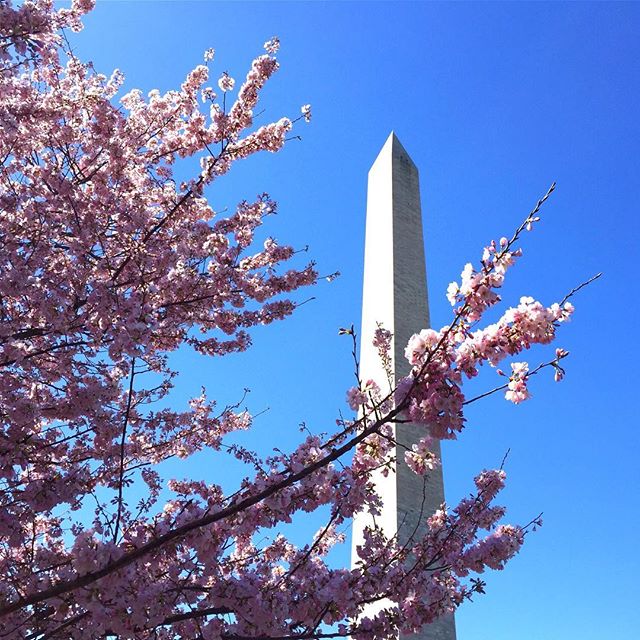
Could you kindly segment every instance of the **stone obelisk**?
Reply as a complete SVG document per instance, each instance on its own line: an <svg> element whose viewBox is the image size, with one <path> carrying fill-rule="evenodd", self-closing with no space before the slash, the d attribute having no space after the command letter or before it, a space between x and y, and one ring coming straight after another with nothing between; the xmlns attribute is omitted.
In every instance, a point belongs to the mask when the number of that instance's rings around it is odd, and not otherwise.
<svg viewBox="0 0 640 640"><path fill-rule="evenodd" d="M378 322L393 333L391 368L395 382L409 373L410 366L403 353L410 336L429 326L429 315L418 169L392 131L369 172L367 202L360 366L361 380L374 379L382 386L388 380L376 350L371 343ZM431 472L426 479L413 473L404 462L404 452L424 434L424 427L407 423L395 425L396 451L395 473L376 475L375 482L383 501L382 515L375 519L389 537L397 533L402 545L413 535L420 536L425 529L425 520L445 501L441 469ZM454 617L449 616L424 627L420 633L408 637L417 640L456 640ZM355 547L362 543L362 530L372 522L370 514L360 514L354 518L352 556L355 560ZM434 451L440 456L440 446L436 441ZM365 613L376 613L374 607Z"/></svg>

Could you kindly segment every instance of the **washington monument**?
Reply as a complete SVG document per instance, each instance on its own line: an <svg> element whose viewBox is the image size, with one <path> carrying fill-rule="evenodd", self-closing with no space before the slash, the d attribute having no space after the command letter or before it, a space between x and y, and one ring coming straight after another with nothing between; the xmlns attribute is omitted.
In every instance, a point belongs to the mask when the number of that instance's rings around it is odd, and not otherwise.
<svg viewBox="0 0 640 640"><path fill-rule="evenodd" d="M360 365L361 379L386 380L386 375L371 341L379 322L393 333L391 368L394 382L410 373L410 366L404 355L404 349L411 335L430 326L418 170L392 131L369 172L368 181ZM389 537L397 534L402 546L414 532L419 536L424 532L426 518L437 510L445 499L441 467L431 472L426 479L413 473L404 462L404 452L424 434L424 427L404 423L395 425L396 451L395 473L376 475L376 485L383 502L382 515L375 519ZM448 616L424 627L420 633L410 636L416 640L456 640L454 616ZM355 547L362 543L362 530L372 522L369 514L361 513L354 518L352 556L355 561ZM440 456L440 446L436 441L433 452Z"/></svg>

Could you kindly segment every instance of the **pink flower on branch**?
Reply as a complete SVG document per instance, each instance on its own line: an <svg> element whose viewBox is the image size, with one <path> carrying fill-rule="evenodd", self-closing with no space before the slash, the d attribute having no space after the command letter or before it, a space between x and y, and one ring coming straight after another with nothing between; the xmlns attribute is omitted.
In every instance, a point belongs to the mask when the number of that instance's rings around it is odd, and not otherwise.
<svg viewBox="0 0 640 640"><path fill-rule="evenodd" d="M530 394L527 388L527 381L529 368L527 362L511 363L512 373L508 385L508 390L505 394L505 398L517 404L529 398Z"/></svg>
<svg viewBox="0 0 640 640"><path fill-rule="evenodd" d="M418 475L424 475L438 467L440 464L440 460L430 449L433 443L431 438L427 437L420 440L417 444L413 444L410 451L405 452L404 457L405 461L411 470Z"/></svg>
<svg viewBox="0 0 640 640"><path fill-rule="evenodd" d="M225 71L221 76L218 81L218 85L220 89L224 92L232 91L235 85L235 80Z"/></svg>
<svg viewBox="0 0 640 640"><path fill-rule="evenodd" d="M274 55L278 52L280 45L280 41L278 37L274 36L274 37L264 43L264 48L269 54Z"/></svg>

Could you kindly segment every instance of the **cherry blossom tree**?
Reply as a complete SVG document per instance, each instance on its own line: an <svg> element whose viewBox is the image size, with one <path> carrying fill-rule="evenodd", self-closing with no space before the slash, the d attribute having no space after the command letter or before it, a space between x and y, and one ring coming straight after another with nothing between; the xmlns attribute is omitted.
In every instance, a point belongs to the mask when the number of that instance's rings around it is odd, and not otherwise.
<svg viewBox="0 0 640 640"><path fill-rule="evenodd" d="M295 291L317 282L315 266L291 267L294 249L270 239L256 247L255 233L277 206L265 193L225 216L214 213L206 190L236 162L256 153L282 149L296 121L286 118L256 128L253 115L262 86L277 69L278 39L267 42L232 99L235 82L226 72L209 87L213 49L175 91L121 94L122 73L103 76L74 56L63 33L78 29L93 0L75 0L69 9L55 9L51 0L28 0L17 6L0 0L0 155L0 369L0 637L23 640L122 638L186 639L311 638L346 636L370 640L419 629L484 589L476 573L501 568L519 550L530 526L499 524L506 511L493 503L505 480L504 470L482 471L475 479L475 492L455 506L444 506L427 520L427 534L404 547L371 524L353 569L330 567L325 556L343 538L339 528L357 512L380 508L372 483L372 472L390 467L394 422L407 418L424 425L424 437L404 458L415 473L425 475L439 463L430 452L430 438L455 438L464 426L464 380L476 375L483 362L494 366L536 344L549 344L574 310L568 298L548 307L528 297L487 327L480 324L486 310L500 302L499 291L507 271L521 254L519 239L537 220L543 198L511 237L489 244L476 268L469 264L447 292L453 307L453 320L439 331L427 329L412 337L405 351L413 371L389 390L379 381L360 381L346 395L354 415L325 436L309 435L293 450L266 458L226 441L227 434L251 428L252 416L238 405L220 408L202 392L184 412L166 408L174 376L167 355L185 345L213 358L250 347L249 328L282 319L296 310ZM172 458L186 459L202 449L239 458L250 470L230 495L216 484L162 478L160 464ZM516 404L528 398L527 383L541 368L551 367L560 379L565 351L558 348L549 361L530 371L527 362L512 362L499 391ZM328 507L329 519L307 545L296 546L279 532L296 514ZM372 338L386 363L393 336L382 327ZM188 178L178 180L174 168L189 157L200 163ZM134 505L129 495L132 485L145 487L144 498ZM364 616L365 605L380 602L379 614ZM297 120L312 117L306 104ZM185 160L180 173L196 166Z"/></svg>

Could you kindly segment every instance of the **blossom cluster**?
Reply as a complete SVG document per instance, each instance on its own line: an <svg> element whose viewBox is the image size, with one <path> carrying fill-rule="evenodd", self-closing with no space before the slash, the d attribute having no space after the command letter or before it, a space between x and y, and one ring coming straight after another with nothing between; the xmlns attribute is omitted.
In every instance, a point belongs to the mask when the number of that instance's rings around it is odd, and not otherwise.
<svg viewBox="0 0 640 640"><path fill-rule="evenodd" d="M440 465L440 461L436 454L432 451L433 445L433 441L429 436L421 439L418 443L413 444L410 451L406 451L404 457L405 462L413 472L419 475L424 475L433 470Z"/></svg>
<svg viewBox="0 0 640 640"><path fill-rule="evenodd" d="M476 376L481 365L487 363L494 367L507 357L515 356L535 344L549 344L555 337L558 326L570 319L574 309L569 301L561 306L555 303L548 307L528 296L522 297L516 307L508 308L497 322L482 328L473 329L478 319L479 309L493 305L499 299L495 289L502 285L503 279L497 284L491 271L484 274L482 270L474 276L475 284L463 292L458 291L456 299L461 303L454 322L438 331L426 329L411 337L404 352L413 369L409 377L399 382L396 395L407 407L408 415L415 421L430 425L431 435L440 438L453 438L464 427L463 406L466 400L462 388L464 379ZM527 388L528 362L512 363L513 372L508 383L507 399L519 404L530 396ZM473 272L470 268L465 267L463 274Z"/></svg>

